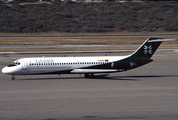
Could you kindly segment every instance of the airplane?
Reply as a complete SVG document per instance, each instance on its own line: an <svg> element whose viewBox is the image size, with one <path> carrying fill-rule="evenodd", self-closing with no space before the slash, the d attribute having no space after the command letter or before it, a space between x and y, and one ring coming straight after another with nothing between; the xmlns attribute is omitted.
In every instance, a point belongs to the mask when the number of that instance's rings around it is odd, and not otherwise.
<svg viewBox="0 0 178 120"><path fill-rule="evenodd" d="M84 74L85 78L91 78L96 76L93 74L102 73L108 73L121 72L133 69L144 65L153 61L151 58L152 56L163 41L174 41L174 39L151 38L148 38L136 51L129 55L123 56L104 56L84 57L48 57L28 58L22 58L14 61L14 62L7 66L2 69L2 73L12 76L12 80L15 80L15 75L33 75L54 74Z"/></svg>

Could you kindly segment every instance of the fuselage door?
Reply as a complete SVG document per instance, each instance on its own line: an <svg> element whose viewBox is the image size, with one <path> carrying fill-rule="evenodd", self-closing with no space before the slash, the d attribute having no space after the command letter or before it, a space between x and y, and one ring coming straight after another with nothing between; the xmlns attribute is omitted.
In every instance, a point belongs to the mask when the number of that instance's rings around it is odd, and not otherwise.
<svg viewBox="0 0 178 120"><path fill-rule="evenodd" d="M27 70L27 61L23 60L22 63L22 70Z"/></svg>

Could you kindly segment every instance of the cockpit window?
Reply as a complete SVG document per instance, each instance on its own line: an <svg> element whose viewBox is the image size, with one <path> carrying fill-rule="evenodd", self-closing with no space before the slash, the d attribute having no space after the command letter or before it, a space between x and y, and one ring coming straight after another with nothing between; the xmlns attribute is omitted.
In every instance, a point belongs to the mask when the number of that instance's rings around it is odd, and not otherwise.
<svg viewBox="0 0 178 120"><path fill-rule="evenodd" d="M12 67L15 66L20 65L20 62L14 62L9 65L8 66L8 67Z"/></svg>

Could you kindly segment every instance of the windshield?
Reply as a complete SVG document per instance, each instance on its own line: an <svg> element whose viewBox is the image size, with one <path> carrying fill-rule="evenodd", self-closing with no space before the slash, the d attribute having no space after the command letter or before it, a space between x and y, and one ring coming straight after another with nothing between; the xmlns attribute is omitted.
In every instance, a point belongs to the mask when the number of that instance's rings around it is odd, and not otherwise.
<svg viewBox="0 0 178 120"><path fill-rule="evenodd" d="M7 66L10 67L20 65L20 62L15 62L17 61L14 62Z"/></svg>

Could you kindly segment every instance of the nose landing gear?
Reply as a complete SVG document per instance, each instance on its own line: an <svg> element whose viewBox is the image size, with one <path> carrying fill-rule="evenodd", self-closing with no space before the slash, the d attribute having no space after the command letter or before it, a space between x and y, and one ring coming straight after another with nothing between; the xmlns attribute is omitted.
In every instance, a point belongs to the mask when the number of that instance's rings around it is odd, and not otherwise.
<svg viewBox="0 0 178 120"><path fill-rule="evenodd" d="M15 80L15 76L13 74L12 76L12 80Z"/></svg>

